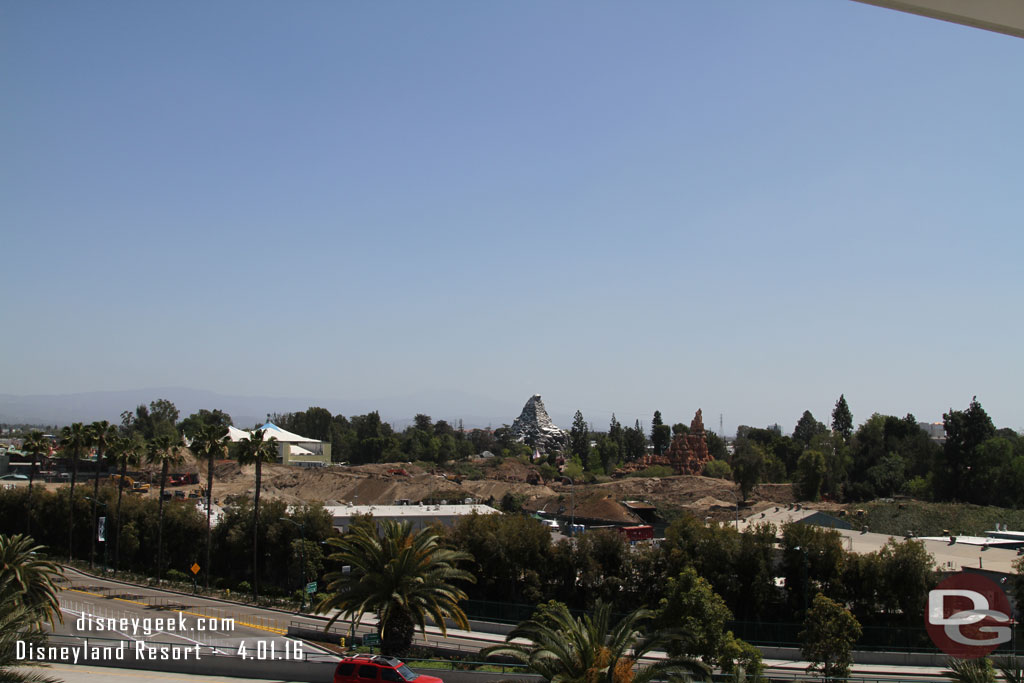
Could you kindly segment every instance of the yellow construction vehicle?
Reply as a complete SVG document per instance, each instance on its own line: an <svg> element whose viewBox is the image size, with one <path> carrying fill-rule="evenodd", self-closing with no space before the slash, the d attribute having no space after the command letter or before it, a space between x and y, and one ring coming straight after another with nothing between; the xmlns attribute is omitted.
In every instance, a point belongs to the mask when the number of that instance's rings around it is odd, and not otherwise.
<svg viewBox="0 0 1024 683"><path fill-rule="evenodd" d="M150 484L137 481L126 475L124 477L124 488L131 493L146 494L150 489ZM120 485L121 475L115 474L110 476L110 481L116 486Z"/></svg>

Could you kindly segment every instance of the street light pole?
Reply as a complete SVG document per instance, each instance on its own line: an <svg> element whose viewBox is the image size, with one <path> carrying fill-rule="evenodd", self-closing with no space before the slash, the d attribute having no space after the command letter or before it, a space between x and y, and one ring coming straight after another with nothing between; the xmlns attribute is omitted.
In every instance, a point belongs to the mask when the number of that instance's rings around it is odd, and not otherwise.
<svg viewBox="0 0 1024 683"><path fill-rule="evenodd" d="M291 524L299 528L301 535L300 558L302 566L302 575L303 579L301 592L300 612L305 610L305 604L307 580L305 553L305 534L304 532L305 524L301 522L297 522L290 518L280 518L280 520Z"/></svg>
<svg viewBox="0 0 1024 683"><path fill-rule="evenodd" d="M104 574L106 574L109 566L108 553L108 543L106 539L106 525L103 526L104 537L102 541L103 542L104 556ZM88 500L103 508L104 519L106 519L108 506L106 502L86 496L86 500ZM97 522L97 529L98 527L98 520Z"/></svg>

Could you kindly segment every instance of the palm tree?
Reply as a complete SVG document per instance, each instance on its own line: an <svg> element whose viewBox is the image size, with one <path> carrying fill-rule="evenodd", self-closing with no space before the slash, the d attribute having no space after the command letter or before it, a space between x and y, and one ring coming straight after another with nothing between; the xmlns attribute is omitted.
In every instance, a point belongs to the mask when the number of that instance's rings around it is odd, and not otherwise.
<svg viewBox="0 0 1024 683"><path fill-rule="evenodd" d="M115 430L107 420L93 422L87 427L88 441L89 445L96 448L96 460L94 476L94 490L92 500L92 529L90 559L90 569L94 569L97 537L97 508L99 493L99 481L100 467L103 460L104 451L108 451L116 435Z"/></svg>
<svg viewBox="0 0 1024 683"><path fill-rule="evenodd" d="M958 683L995 683L996 679L995 670L991 660L986 657L975 659L958 659L952 658L947 661L949 668L945 673L949 676L949 680Z"/></svg>
<svg viewBox="0 0 1024 683"><path fill-rule="evenodd" d="M192 440L190 447L196 457L207 456L207 464L206 508L207 514L205 588L209 589L211 558L211 535L212 491L215 461L217 456L226 457L229 440L227 426L215 423L208 423L201 426Z"/></svg>
<svg viewBox="0 0 1024 683"><path fill-rule="evenodd" d="M239 464L255 464L255 484L253 514L253 597L254 601L258 600L258 571L259 567L258 554L259 514L259 503L261 484L262 462L273 462L276 458L276 438L271 436L269 440L264 440L265 431L258 429L251 433L249 438L241 440L238 455Z"/></svg>
<svg viewBox="0 0 1024 683"><path fill-rule="evenodd" d="M452 585L453 581L475 582L475 576L456 566L460 561L473 561L471 554L442 547L438 535L428 528L413 534L411 524L385 520L381 525L383 535L379 537L373 524L355 525L345 537L328 539L328 543L339 550L329 558L352 569L348 572L333 572L327 575L328 586L315 607L316 612L339 610L328 622L328 626L344 614L358 625L366 612L376 612L378 619L378 631L382 640L382 651L386 654L402 654L410 647L416 625L425 632L427 615L446 634L445 618L450 618L461 628L469 628L466 616L457 603L467 597L462 590Z"/></svg>
<svg viewBox="0 0 1024 683"><path fill-rule="evenodd" d="M128 465L137 466L141 460L141 456L145 449L145 444L138 432L130 435L119 437L111 444L111 454L114 460L119 467L120 471L116 512L116 522L117 526L115 534L116 540L114 562L114 571L119 570L119 554L121 538L121 506Z"/></svg>
<svg viewBox="0 0 1024 683"><path fill-rule="evenodd" d="M157 575L158 581L162 580L163 565L162 540L164 501L164 495L170 464L179 465L183 459L180 442L176 435L174 436L164 433L156 436L148 442L147 462L161 464L161 472L158 508L158 538L157 561Z"/></svg>
<svg viewBox="0 0 1024 683"><path fill-rule="evenodd" d="M38 553L45 550L42 546L35 546L31 537L23 535L0 536L0 681L47 683L60 680L25 671L22 667L33 663L16 659L16 643L21 640L30 647L43 644L46 636L41 623L62 621L55 580L61 575L62 569L55 563L42 559Z"/></svg>
<svg viewBox="0 0 1024 683"><path fill-rule="evenodd" d="M30 534L31 528L33 486L37 468L39 456L45 453L49 453L50 442L41 431L33 429L23 443L23 449L29 452L32 456L32 462L30 470L27 502L26 531Z"/></svg>
<svg viewBox="0 0 1024 683"><path fill-rule="evenodd" d="M652 680L689 680L694 677L705 679L710 672L707 666L693 658L685 656L671 657L634 670L641 657L654 649L666 645L679 635L665 630L648 637L641 637L640 624L654 616L653 612L642 608L631 612L614 626L611 621L611 605L598 601L592 613L575 619L563 603L550 603L542 607L529 619L521 623L506 636L506 643L484 649L480 654L508 656L527 664L531 669L553 683L646 683ZM514 643L513 639L527 639L530 644Z"/></svg>
<svg viewBox="0 0 1024 683"><path fill-rule="evenodd" d="M62 457L71 459L72 470L70 479L68 521L68 561L72 561L72 551L74 516L73 493L77 476L78 463L82 450L88 445L88 434L82 423L74 423L69 427L64 427L61 432L60 444L62 448Z"/></svg>

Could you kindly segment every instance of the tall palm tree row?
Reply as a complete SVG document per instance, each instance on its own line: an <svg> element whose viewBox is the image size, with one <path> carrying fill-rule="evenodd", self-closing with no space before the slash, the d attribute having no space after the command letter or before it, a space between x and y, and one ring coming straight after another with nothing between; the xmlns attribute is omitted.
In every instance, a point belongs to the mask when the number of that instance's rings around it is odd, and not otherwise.
<svg viewBox="0 0 1024 683"><path fill-rule="evenodd" d="M206 456L207 460L206 511L207 527L206 532L205 581L205 588L209 589L211 561L211 538L212 490L216 457L226 458L228 450L228 428L224 425L213 423L206 423L199 428L190 445L190 449L197 458Z"/></svg>
<svg viewBox="0 0 1024 683"><path fill-rule="evenodd" d="M41 431L33 430L29 434L23 443L23 449L31 454L32 460L29 476L29 480L27 500L26 529L27 533L31 534L31 520L33 509L33 489L34 481L38 466L39 456L45 453L49 455L50 442Z"/></svg>
<svg viewBox="0 0 1024 683"><path fill-rule="evenodd" d="M128 465L134 466L138 465L145 450L145 443L139 433L132 433L125 436L121 436L114 440L111 446L111 453L114 462L118 465L120 477L118 484L118 493L115 520L116 518L114 565L114 570L119 571L119 558L121 543L122 521L121 512L123 495Z"/></svg>
<svg viewBox="0 0 1024 683"><path fill-rule="evenodd" d="M382 640L382 653L402 655L410 647L416 626L425 632L427 616L446 634L445 618L449 618L462 628L468 628L467 618L458 603L467 597L464 591L453 585L454 581L475 582L475 576L457 566L460 562L473 560L471 554L442 547L438 535L428 528L414 533L410 524L386 520L381 523L382 536L378 536L376 527L373 523L354 526L345 537L328 539L328 543L337 550L329 559L352 568L347 572L332 572L325 577L329 585L314 609L320 613L338 609L329 624L343 615L359 623L366 612L376 612L378 619L378 631Z"/></svg>
<svg viewBox="0 0 1024 683"><path fill-rule="evenodd" d="M255 430L247 439L241 439L238 454L238 460L240 464L255 464L255 485L253 511L253 580L252 585L254 601L258 599L259 569L258 538L259 534L259 503L261 486L262 462L273 462L276 458L276 437L264 440L265 430Z"/></svg>
<svg viewBox="0 0 1024 683"><path fill-rule="evenodd" d="M182 447L179 437L164 433L156 436L148 442L147 462L161 465L161 472L158 508L157 580L162 581L163 567L163 546L162 541L164 510L164 495L170 464L179 465L183 460Z"/></svg>
<svg viewBox="0 0 1024 683"><path fill-rule="evenodd" d="M103 457L105 452L109 451L111 445L116 436L116 431L107 420L93 422L87 428L89 446L96 448L96 461L94 475L94 489L92 499L92 529L90 555L90 569L94 569L96 551L97 533L97 509L99 494L100 467L104 462Z"/></svg>
<svg viewBox="0 0 1024 683"><path fill-rule="evenodd" d="M42 625L45 620L53 624L62 620L58 599L57 580L62 576L62 569L56 563L41 559L41 553L47 549L35 545L32 538L24 535L6 536L0 535L0 681L15 683L48 683L60 680L26 670L25 666L33 666L33 662L16 659L16 645L19 640L30 646L41 645L47 637Z"/></svg>
<svg viewBox="0 0 1024 683"><path fill-rule="evenodd" d="M630 613L617 623L612 624L610 604L598 601L592 613L575 619L564 603L553 603L543 606L529 619L521 623L506 636L506 642L481 650L484 656L498 655L511 657L527 665L546 680L556 683L646 683L652 680L705 680L711 670L697 659L686 656L674 656L642 667L638 664L641 657L655 649L662 648L681 635L668 631L662 631L646 637L642 636L641 624L654 616L653 612L641 608ZM515 643L515 639L525 639L528 643Z"/></svg>
<svg viewBox="0 0 1024 683"><path fill-rule="evenodd" d="M73 544L74 510L73 497L78 468L78 462L83 451L88 446L88 433L82 423L74 423L69 427L64 427L61 432L60 443L62 449L61 456L71 460L71 469L68 502L68 562L72 561Z"/></svg>

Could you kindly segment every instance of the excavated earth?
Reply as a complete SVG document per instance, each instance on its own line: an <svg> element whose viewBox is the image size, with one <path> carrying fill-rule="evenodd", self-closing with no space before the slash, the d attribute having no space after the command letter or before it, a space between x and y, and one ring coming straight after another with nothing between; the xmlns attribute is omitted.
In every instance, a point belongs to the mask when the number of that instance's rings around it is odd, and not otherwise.
<svg viewBox="0 0 1024 683"><path fill-rule="evenodd" d="M303 468L266 463L262 469L261 497L281 499L288 503L321 502L326 504L385 505L399 501L444 500L450 503L472 501L495 504L507 494L518 496L527 510L566 514L573 506L577 518L615 522L641 522L622 502L633 501L652 504L662 511L674 509L725 520L736 514L737 486L731 481L690 475L644 478L626 478L603 483L571 486L566 482L528 483L528 479L536 479L536 470L518 461L507 460L496 466L484 461L471 461L484 474L484 478L468 479L438 470L433 471L403 463ZM213 498L223 503L237 496L253 494L255 481L255 466L239 466L236 461L222 460L214 465ZM743 514L759 511L772 504L785 504L795 502L790 484L764 484L755 488L750 501L744 504ZM206 483L206 463L193 461L179 471L198 471L200 484L167 488L198 491ZM157 481L160 470L147 466L139 479ZM158 487L154 484L149 496L156 496Z"/></svg>

